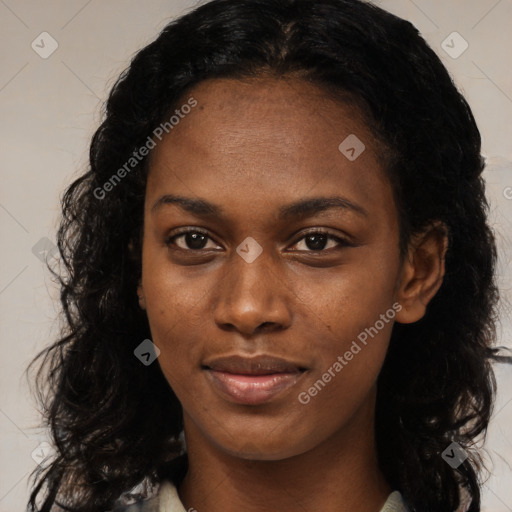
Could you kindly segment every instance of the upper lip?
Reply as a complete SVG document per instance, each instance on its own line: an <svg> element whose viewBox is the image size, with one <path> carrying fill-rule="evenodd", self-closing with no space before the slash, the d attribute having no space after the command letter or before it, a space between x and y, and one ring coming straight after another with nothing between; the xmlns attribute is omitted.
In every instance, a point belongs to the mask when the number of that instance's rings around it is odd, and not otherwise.
<svg viewBox="0 0 512 512"><path fill-rule="evenodd" d="M267 355L261 355L253 357L246 357L235 355L230 356L215 358L206 362L203 367L213 370L236 374L263 375L278 373L294 373L306 370L306 368L299 364L280 358Z"/></svg>

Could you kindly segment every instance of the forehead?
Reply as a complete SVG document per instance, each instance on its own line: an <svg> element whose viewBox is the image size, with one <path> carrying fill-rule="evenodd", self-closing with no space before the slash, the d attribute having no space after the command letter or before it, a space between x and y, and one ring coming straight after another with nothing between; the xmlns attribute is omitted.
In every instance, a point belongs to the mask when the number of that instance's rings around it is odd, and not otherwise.
<svg viewBox="0 0 512 512"><path fill-rule="evenodd" d="M299 80L261 79L236 80L232 79L215 79L200 83L183 99L182 104L192 97L198 102L158 144L151 154L147 196L152 197L159 193L179 192L202 197L224 197L226 201L250 195L252 203L259 198L267 202L304 195L314 191L315 195L330 193L336 188L361 201L372 202L379 191L389 201L389 184L382 167L381 156L370 131L358 109L350 104L336 101L316 86Z"/></svg>
<svg viewBox="0 0 512 512"><path fill-rule="evenodd" d="M283 150L292 147L310 153L319 159L322 149L337 149L342 136L355 132L365 141L368 152L379 158L374 149L373 137L359 109L348 102L349 96L345 93L336 99L317 86L299 79L252 78L243 80L227 79L212 79L202 82L189 92L189 97L193 96L199 104L171 132L166 138L179 142L192 142L198 138L206 138L216 144L215 150L225 152L231 148L239 150L239 143L245 138L250 138L255 143L244 145L245 152L258 151L257 143L278 146ZM322 142L320 146L315 147L307 141ZM185 96L181 102L186 102Z"/></svg>

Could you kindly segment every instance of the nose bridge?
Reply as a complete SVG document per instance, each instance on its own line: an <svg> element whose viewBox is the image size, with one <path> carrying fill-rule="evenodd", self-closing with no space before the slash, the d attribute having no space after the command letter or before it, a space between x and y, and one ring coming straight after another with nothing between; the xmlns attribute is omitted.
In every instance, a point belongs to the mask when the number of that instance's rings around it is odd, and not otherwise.
<svg viewBox="0 0 512 512"><path fill-rule="evenodd" d="M267 251L259 250L249 241L243 241L234 253L229 263L226 267L219 288L219 297L214 313L215 322L220 326L229 326L248 333L252 332L263 324L275 324L282 328L289 324L290 318L286 296L284 283L278 278L279 270L272 255Z"/></svg>

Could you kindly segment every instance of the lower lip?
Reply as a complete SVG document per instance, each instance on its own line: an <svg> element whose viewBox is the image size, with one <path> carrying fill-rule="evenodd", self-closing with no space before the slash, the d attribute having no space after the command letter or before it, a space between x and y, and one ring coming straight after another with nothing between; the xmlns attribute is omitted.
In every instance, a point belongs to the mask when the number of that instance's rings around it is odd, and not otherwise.
<svg viewBox="0 0 512 512"><path fill-rule="evenodd" d="M279 373L267 375L246 375L234 374L210 369L206 371L212 383L225 397L236 403L254 405L264 403L269 401L279 393L294 386L303 374L303 372L284 373Z"/></svg>

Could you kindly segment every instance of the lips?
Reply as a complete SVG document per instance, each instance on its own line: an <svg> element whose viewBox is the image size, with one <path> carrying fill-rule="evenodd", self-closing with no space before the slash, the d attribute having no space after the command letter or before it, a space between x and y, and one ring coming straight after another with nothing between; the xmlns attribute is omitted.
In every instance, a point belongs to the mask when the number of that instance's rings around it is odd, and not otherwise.
<svg viewBox="0 0 512 512"><path fill-rule="evenodd" d="M206 362L203 366L209 382L223 398L235 403L250 405L255 405L267 402L283 391L294 386L302 376L307 369L300 364L283 359L265 355L254 357L233 356L217 358Z"/></svg>
<svg viewBox="0 0 512 512"><path fill-rule="evenodd" d="M287 373L299 371L305 369L298 364L279 358L263 355L251 358L239 356L233 356L217 358L205 363L206 367L213 370L236 374L257 375L265 375L279 373Z"/></svg>

